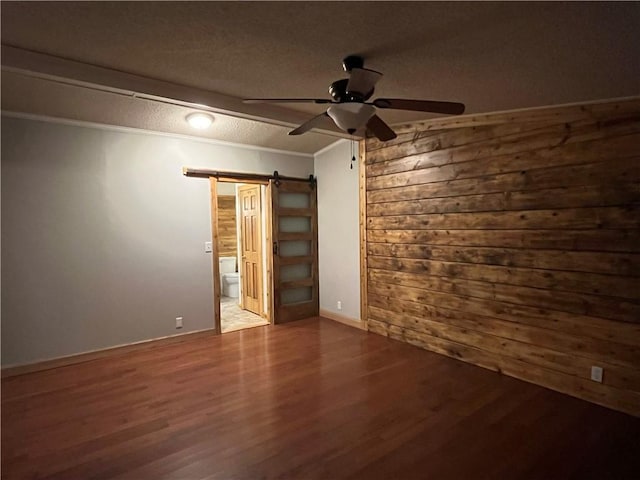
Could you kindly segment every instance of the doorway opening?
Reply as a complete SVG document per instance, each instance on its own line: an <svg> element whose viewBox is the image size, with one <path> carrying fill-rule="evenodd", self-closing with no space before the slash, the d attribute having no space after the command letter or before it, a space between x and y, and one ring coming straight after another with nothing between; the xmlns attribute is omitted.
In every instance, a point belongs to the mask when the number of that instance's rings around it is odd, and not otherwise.
<svg viewBox="0 0 640 480"><path fill-rule="evenodd" d="M278 324L316 316L319 312L317 229L317 202L316 181L312 175L308 178L282 177L275 171L273 175L265 175L192 169L185 167L182 172L187 176L207 177L210 183L211 207L214 326L217 334L260 325ZM224 196L235 197L235 238L223 238L234 230L225 229L224 211L220 220L220 209L226 206L217 199ZM256 316L249 323L241 319L236 326L223 326L222 309L230 307L237 313L236 305L242 311ZM233 249L234 242L236 246L234 260Z"/></svg>
<svg viewBox="0 0 640 480"><path fill-rule="evenodd" d="M268 264L265 209L266 185L229 182L219 182L217 190L218 229L217 244L220 284L220 331L224 333L268 324L267 280Z"/></svg>

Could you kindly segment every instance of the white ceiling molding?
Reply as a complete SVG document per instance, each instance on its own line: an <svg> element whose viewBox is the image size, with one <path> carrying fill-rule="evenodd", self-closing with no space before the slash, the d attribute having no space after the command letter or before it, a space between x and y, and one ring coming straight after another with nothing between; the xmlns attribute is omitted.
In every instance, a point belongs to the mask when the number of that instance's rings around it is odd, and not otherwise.
<svg viewBox="0 0 640 480"><path fill-rule="evenodd" d="M339 144L352 141L351 139L342 138L330 144L325 147L314 153L314 157L322 154L338 146Z"/></svg>
<svg viewBox="0 0 640 480"><path fill-rule="evenodd" d="M287 134L291 128L217 113L210 113L214 118L213 126L204 130L196 130L187 123L187 116L204 109L182 106L174 102L153 100L134 95L129 95L107 89L93 88L2 70L2 109L6 111L19 112L51 118L60 118L104 125L111 125L183 135L280 150L312 154L335 140L336 137L313 132L300 136L291 136Z"/></svg>
<svg viewBox="0 0 640 480"><path fill-rule="evenodd" d="M307 114L270 104L244 104L241 99L209 91L145 77L23 49L3 44L1 51L2 70L72 85L131 96L214 112L245 119L281 126L294 127L308 120ZM316 129L318 133L344 138L349 134L345 132Z"/></svg>
<svg viewBox="0 0 640 480"><path fill-rule="evenodd" d="M43 115L1 110L1 115L6 117L60 124L64 125L85 127L111 131L159 136L200 142L249 150L261 151L286 155L291 155L302 156L308 158L314 158L315 154L278 149L238 143L181 134L163 132L152 130L98 123L94 122L68 119Z"/></svg>

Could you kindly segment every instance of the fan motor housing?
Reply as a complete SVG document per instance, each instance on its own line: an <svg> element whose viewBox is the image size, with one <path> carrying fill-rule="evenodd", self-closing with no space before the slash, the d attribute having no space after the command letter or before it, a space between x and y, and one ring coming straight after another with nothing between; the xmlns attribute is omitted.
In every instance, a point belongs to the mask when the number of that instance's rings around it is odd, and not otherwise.
<svg viewBox="0 0 640 480"><path fill-rule="evenodd" d="M375 90L373 87L367 94L363 96L351 94L347 94L346 90L349 80L350 79L341 79L336 81L331 84L328 91L332 98L337 102L363 102L369 99L373 94Z"/></svg>
<svg viewBox="0 0 640 480"><path fill-rule="evenodd" d="M339 102L346 100L346 87L348 83L348 79L342 79L334 82L329 86L329 93L334 100Z"/></svg>
<svg viewBox="0 0 640 480"><path fill-rule="evenodd" d="M346 72L350 72L354 68L363 68L364 64L364 61L363 57L356 55L349 55L343 59L343 68Z"/></svg>

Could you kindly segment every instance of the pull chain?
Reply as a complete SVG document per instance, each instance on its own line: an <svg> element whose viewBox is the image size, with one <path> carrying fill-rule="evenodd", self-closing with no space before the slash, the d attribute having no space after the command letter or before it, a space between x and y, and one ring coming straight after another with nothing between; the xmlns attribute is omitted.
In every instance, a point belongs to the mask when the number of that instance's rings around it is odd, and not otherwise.
<svg viewBox="0 0 640 480"><path fill-rule="evenodd" d="M355 142L353 139L351 142L351 157L352 155L350 166L351 171L353 168L353 164L356 160L354 152L354 146Z"/></svg>

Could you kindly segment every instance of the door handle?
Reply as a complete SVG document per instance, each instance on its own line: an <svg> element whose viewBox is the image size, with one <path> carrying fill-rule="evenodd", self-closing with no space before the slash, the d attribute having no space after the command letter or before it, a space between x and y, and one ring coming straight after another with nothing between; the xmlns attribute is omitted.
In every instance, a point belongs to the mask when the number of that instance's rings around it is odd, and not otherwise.
<svg viewBox="0 0 640 480"><path fill-rule="evenodd" d="M278 243L274 241L273 244L273 254L276 255L278 254Z"/></svg>

